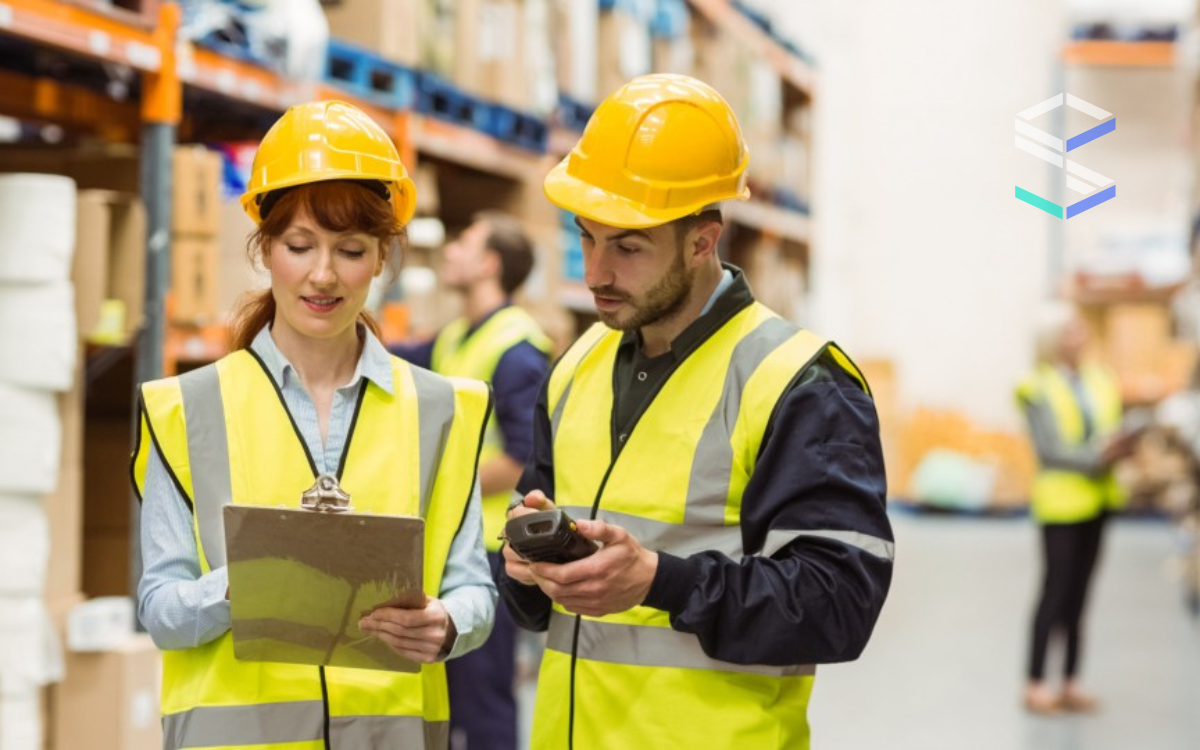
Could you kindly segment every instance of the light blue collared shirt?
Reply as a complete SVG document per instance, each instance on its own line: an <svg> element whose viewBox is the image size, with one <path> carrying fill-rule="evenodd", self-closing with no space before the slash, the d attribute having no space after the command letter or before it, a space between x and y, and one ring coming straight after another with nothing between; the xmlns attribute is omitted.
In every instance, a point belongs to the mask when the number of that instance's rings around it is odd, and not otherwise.
<svg viewBox="0 0 1200 750"><path fill-rule="evenodd" d="M225 566L201 575L190 509L171 479L157 451L150 451L141 512L141 543L143 574L138 587L138 615L156 644L164 650L192 648L212 641L230 629L230 608L225 596L228 584ZM350 382L336 390L330 415L327 441L321 440L316 408L295 369L277 348L268 328L264 328L249 347L258 355L281 390L285 404L321 473L336 473L351 425L360 389L369 381L391 394L393 389L391 357L371 331L365 331L363 351ZM454 624L458 636L448 658L460 656L481 646L492 630L497 593L491 577L483 540L480 491L478 477L461 526L451 545L438 597Z"/></svg>

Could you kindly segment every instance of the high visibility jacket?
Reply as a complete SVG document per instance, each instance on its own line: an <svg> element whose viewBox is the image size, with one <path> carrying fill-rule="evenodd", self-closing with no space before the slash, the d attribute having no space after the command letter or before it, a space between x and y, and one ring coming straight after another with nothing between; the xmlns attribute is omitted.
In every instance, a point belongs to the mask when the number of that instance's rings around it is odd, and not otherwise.
<svg viewBox="0 0 1200 750"><path fill-rule="evenodd" d="M622 442L614 447L611 426L614 369L622 334L595 325L564 355L551 374L546 395L553 442L555 503L575 518L597 518L626 528L647 548L685 556L712 550L739 561L747 556L739 523L743 492L755 470L759 451L776 407L807 365L826 351L867 390L865 380L845 355L832 344L790 324L756 302L735 315L679 364ZM816 673L813 665L773 666L724 662L707 656L695 635L672 630L667 612L643 606L602 618L576 617L554 603L538 686L532 745L536 750L631 748L808 748L806 710ZM806 532L772 531L762 548L748 551L767 556Z"/></svg>
<svg viewBox="0 0 1200 750"><path fill-rule="evenodd" d="M1043 523L1078 523L1094 518L1106 509L1118 507L1124 503L1124 496L1110 472L1098 477L1059 468L1040 467L1032 493L1032 511L1036 519ZM1053 415L1060 439L1069 446L1082 446L1090 440L1085 434L1084 415L1075 392L1065 376L1054 366L1042 365L1018 387L1018 397L1028 402L1045 404ZM1113 435L1121 426L1122 404L1116 379L1106 370L1090 364L1080 369L1080 376L1084 392L1090 404L1093 423L1091 442L1101 442Z"/></svg>
<svg viewBox="0 0 1200 750"><path fill-rule="evenodd" d="M164 748L255 748L261 750L303 750L375 748L445 748L448 743L449 704L443 664L426 665L416 674L236 660L231 633L227 632L207 645L164 653L162 701ZM316 468L271 376L255 355L244 349L184 376L145 383L140 390L140 433L133 460L133 475L139 494L143 488L149 451L158 450L175 483L192 507L200 569L206 573L225 564L222 509L228 502L299 507L300 494L314 483ZM393 358L393 395L369 381L364 385L339 472L340 483L358 511L421 516L426 520L424 547L424 587L429 597L438 595L448 553L473 488L479 445L491 401L482 383L448 380Z"/></svg>
<svg viewBox="0 0 1200 750"><path fill-rule="evenodd" d="M519 307L510 306L497 311L477 330L468 337L469 321L464 318L456 320L442 329L435 341L431 357L431 370L444 375L476 379L491 383L500 360L511 348L525 341L549 357L552 346L551 341L529 314ZM501 544L499 539L505 522L507 508L512 495L511 490L487 495L482 498L485 547L490 551L499 551ZM505 446L494 412L487 424L480 462L483 466L504 452Z"/></svg>

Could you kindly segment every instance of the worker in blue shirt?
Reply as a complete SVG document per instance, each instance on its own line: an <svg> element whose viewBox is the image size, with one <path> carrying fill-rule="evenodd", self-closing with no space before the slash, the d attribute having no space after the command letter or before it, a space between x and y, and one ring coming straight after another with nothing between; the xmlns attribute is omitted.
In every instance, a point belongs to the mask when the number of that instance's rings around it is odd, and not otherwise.
<svg viewBox="0 0 1200 750"><path fill-rule="evenodd" d="M444 375L467 377L491 383L496 407L486 430L480 464L485 540L493 572L502 567L499 539L508 505L532 446L532 421L539 387L547 372L551 342L527 312L512 304L512 296L526 280L534 261L532 243L517 220L500 212L483 212L475 216L469 226L444 248L440 277L443 284L463 296L464 315L441 330L435 338L419 344L394 346L392 352L414 364ZM470 750L516 750L516 707L513 689L517 629L510 614L500 606L491 638L471 658L448 664L451 711L451 733L457 743L464 738Z"/></svg>

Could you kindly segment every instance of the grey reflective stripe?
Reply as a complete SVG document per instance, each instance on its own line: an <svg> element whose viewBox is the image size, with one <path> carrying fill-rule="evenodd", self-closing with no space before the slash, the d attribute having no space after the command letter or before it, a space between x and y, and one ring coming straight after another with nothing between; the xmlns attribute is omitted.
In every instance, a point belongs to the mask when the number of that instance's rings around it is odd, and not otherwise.
<svg viewBox="0 0 1200 750"><path fill-rule="evenodd" d="M187 373L179 377L185 419L194 506L202 545L210 570L225 566L226 556L222 511L231 501L231 483L227 437L218 371L214 364Z"/></svg>
<svg viewBox="0 0 1200 750"><path fill-rule="evenodd" d="M827 538L860 549L873 555L890 561L894 560L894 543L883 539L858 532L845 530L770 530L767 535L761 556L771 556L797 538L806 537Z"/></svg>
<svg viewBox="0 0 1200 750"><path fill-rule="evenodd" d="M669 523L609 510L601 506L597 513L597 519L622 527L636 538L642 546L655 551L665 551L677 556L684 557L703 551L717 551L737 560L743 556L742 534L740 526L718 526ZM590 508L562 506L572 518L587 518L590 514Z"/></svg>
<svg viewBox="0 0 1200 750"><path fill-rule="evenodd" d="M747 382L768 355L798 332L797 326L775 316L764 321L738 343L733 350L720 397L716 407L701 435L693 459L686 500L685 523L722 524L733 465L732 431L737 422L743 391Z"/></svg>
<svg viewBox="0 0 1200 750"><path fill-rule="evenodd" d="M386 748L390 750L423 750L427 748L445 749L449 743L449 722L425 722L421 717L411 716L342 716L330 718L330 745L335 748Z"/></svg>
<svg viewBox="0 0 1200 750"><path fill-rule="evenodd" d="M410 368L418 398L419 426L420 496L420 515L425 518L444 446L449 434L455 411L455 395L453 385L446 379L416 367Z"/></svg>
<svg viewBox="0 0 1200 750"><path fill-rule="evenodd" d="M322 740L323 736L324 708L321 700L238 706L207 706L165 716L163 720L164 750L178 750L219 746L262 745Z"/></svg>
<svg viewBox="0 0 1200 750"><path fill-rule="evenodd" d="M586 660L650 667L696 669L730 673L751 674L774 677L815 676L815 665L778 666L737 664L714 659L705 654L696 636L662 627L630 625L583 619L580 623L577 657ZM546 648L567 653L571 652L571 643L576 617L552 611Z"/></svg>

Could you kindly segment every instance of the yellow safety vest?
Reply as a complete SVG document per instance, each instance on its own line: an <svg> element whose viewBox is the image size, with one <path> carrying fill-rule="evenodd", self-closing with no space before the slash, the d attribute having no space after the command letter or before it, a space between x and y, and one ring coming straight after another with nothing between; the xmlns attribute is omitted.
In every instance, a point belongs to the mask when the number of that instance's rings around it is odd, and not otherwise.
<svg viewBox="0 0 1200 750"><path fill-rule="evenodd" d="M415 674L236 660L230 632L202 646L164 653L162 705L165 748L255 748L261 750L307 750L365 748L445 748L448 743L449 704L443 664L428 665ZM133 460L133 475L139 493L143 490L149 451L156 449L192 508L200 568L204 573L225 564L221 508L229 502L298 506L301 493L312 485L317 471L270 375L255 355L245 349L183 376L146 383L141 388L139 438ZM425 517L424 584L430 597L438 594L447 556L474 485L480 440L491 400L483 384L447 379L393 359L394 394L366 382L338 475L358 511Z"/></svg>
<svg viewBox="0 0 1200 750"><path fill-rule="evenodd" d="M1040 523L1078 523L1092 519L1105 510L1122 506L1125 501L1124 494L1111 474L1098 478L1071 471L1042 468L1038 472L1032 494L1032 513ZM1018 398L1030 402L1044 402L1053 414L1059 436L1067 445L1080 446L1085 444L1084 416L1073 388L1064 375L1055 367L1043 363L1018 389ZM1084 391L1091 403L1094 426L1091 441L1101 442L1110 437L1121 427L1122 405L1118 384L1115 379L1106 369L1088 364L1079 370Z"/></svg>
<svg viewBox="0 0 1200 750"><path fill-rule="evenodd" d="M500 360L507 351L521 342L528 342L549 357L553 345L530 315L519 307L509 306L496 312L477 330L468 337L469 321L463 318L450 323L437 336L431 357L431 370L444 375L471 378L491 383ZM512 492L507 491L484 496L482 502L485 545L488 551L497 552L501 546L500 538ZM480 462L481 466L504 452L504 442L494 413L488 421Z"/></svg>
<svg viewBox="0 0 1200 750"><path fill-rule="evenodd" d="M709 549L736 559L771 555L796 538L820 531L772 531L761 549L744 549L740 524L742 493L754 472L760 447L774 411L800 372L826 351L870 393L859 371L836 346L789 323L756 302L734 316L677 367L628 435L618 436L621 451L612 459L613 371L622 334L594 325L562 358L551 374L547 394L554 446L555 503L576 518L598 518L626 528L647 548L685 557ZM671 629L667 612L643 606L603 618L577 617L554 604L538 686L532 744L536 750L634 748L775 748L804 749L810 743L806 710L816 674L813 665L773 666L732 664L706 656L696 636Z"/></svg>

